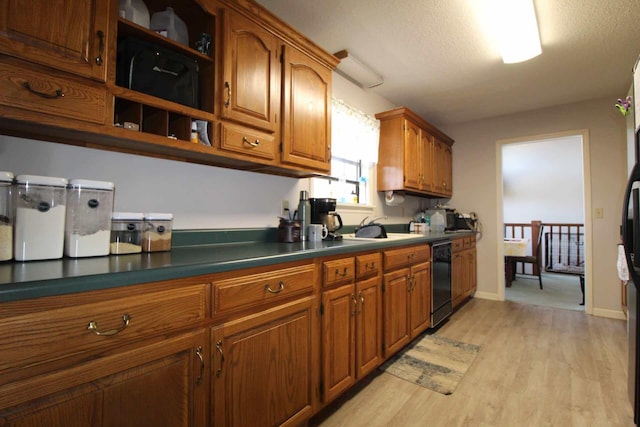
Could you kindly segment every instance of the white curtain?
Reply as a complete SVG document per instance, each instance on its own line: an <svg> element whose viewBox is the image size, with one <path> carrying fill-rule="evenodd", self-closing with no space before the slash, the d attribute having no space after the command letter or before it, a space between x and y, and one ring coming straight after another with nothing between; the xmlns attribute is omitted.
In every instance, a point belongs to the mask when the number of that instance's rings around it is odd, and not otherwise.
<svg viewBox="0 0 640 427"><path fill-rule="evenodd" d="M353 108L346 104L341 100L332 97L332 132L331 136L332 140L332 156L356 161L361 159L365 168L367 164L377 163L379 136L379 121L363 112Z"/></svg>

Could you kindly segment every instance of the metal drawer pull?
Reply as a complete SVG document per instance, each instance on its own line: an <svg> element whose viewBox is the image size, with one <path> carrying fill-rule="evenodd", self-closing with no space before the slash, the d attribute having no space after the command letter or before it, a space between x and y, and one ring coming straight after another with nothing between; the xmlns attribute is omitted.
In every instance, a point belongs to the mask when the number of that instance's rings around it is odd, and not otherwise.
<svg viewBox="0 0 640 427"><path fill-rule="evenodd" d="M104 33L102 30L98 30L97 33L96 33L99 39L99 51L98 55L95 59L96 64L100 67L103 63L104 43Z"/></svg>
<svg viewBox="0 0 640 427"><path fill-rule="evenodd" d="M113 336L119 333L125 329L129 324L132 317L128 314L124 314L122 317L123 324L120 327L112 330L102 331L98 330L98 324L94 321L90 321L88 325L87 329L91 331L95 334L99 336Z"/></svg>
<svg viewBox="0 0 640 427"><path fill-rule="evenodd" d="M227 96L225 101L224 104L225 107L229 107L231 99L231 90L230 85L228 81L225 81L224 85L227 93Z"/></svg>
<svg viewBox="0 0 640 427"><path fill-rule="evenodd" d="M371 269L371 270L375 269L375 262L370 263L372 264L366 263L365 264L365 270L367 270Z"/></svg>
<svg viewBox="0 0 640 427"><path fill-rule="evenodd" d="M266 284L265 286L265 290L269 292L269 293L276 294L280 293L284 288L284 285L283 281L279 281L278 285L278 289L274 289L276 290L271 289L269 284Z"/></svg>
<svg viewBox="0 0 640 427"><path fill-rule="evenodd" d="M260 145L260 141L257 139L253 142L252 142L248 139L245 137L243 137L242 140L245 143L253 147L257 147Z"/></svg>
<svg viewBox="0 0 640 427"><path fill-rule="evenodd" d="M32 93L41 97L48 99L53 99L60 98L65 96L61 89L57 89L54 94L49 94L34 90L31 86L29 82L23 82L23 87L28 90Z"/></svg>
<svg viewBox="0 0 640 427"><path fill-rule="evenodd" d="M198 346L196 350L196 356L199 358L200 362L200 374L196 379L196 385L197 385L201 384L204 376L205 370L205 363L203 355L203 350L202 346Z"/></svg>
<svg viewBox="0 0 640 427"><path fill-rule="evenodd" d="M216 344L216 348L217 350L220 354L220 365L219 369L217 369L216 373L216 377L220 377L220 376L222 372L224 360L224 355L222 346L222 342L220 339Z"/></svg>
<svg viewBox="0 0 640 427"><path fill-rule="evenodd" d="M339 269L336 268L335 273L336 276L340 276L344 277L347 276L348 271L348 267L344 267L342 274L341 272L340 274Z"/></svg>

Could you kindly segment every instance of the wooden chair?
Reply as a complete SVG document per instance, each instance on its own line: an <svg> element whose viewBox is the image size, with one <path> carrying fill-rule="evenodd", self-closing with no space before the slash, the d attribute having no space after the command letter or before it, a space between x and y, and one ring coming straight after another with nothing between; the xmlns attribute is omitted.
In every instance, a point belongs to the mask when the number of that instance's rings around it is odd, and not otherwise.
<svg viewBox="0 0 640 427"><path fill-rule="evenodd" d="M509 268L513 272L513 276L515 277L516 267L516 263L520 262L523 263L523 270L524 268L524 263L529 263L533 265L533 275L537 275L540 289L543 289L541 274L542 269L541 264L542 257L541 254L541 243L544 227L541 221L532 221L532 239L537 231L537 239L532 242L532 255L528 256L507 256L506 262L510 264Z"/></svg>

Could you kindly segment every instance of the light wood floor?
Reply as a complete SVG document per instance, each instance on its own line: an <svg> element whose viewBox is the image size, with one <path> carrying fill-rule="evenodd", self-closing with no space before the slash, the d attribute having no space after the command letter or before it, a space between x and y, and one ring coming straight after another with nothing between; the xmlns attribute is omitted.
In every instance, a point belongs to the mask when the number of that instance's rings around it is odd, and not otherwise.
<svg viewBox="0 0 640 427"><path fill-rule="evenodd" d="M626 325L624 321L593 317L581 312L531 305L473 299L454 315L436 334L481 346L480 352L453 395L445 396L381 372L356 386L356 392L349 393L317 416L309 425L355 427L398 426L633 426L633 416L627 393L627 350Z"/></svg>

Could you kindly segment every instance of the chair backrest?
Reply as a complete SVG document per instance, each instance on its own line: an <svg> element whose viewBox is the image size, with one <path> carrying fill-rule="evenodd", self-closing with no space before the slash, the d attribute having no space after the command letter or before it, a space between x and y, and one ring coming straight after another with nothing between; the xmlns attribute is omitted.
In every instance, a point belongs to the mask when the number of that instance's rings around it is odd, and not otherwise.
<svg viewBox="0 0 640 427"><path fill-rule="evenodd" d="M541 250L542 244L541 244L543 233L544 226L541 221L532 221L532 256L540 258L541 254ZM534 240L533 239L535 235L538 239ZM537 237L536 233L537 231Z"/></svg>

